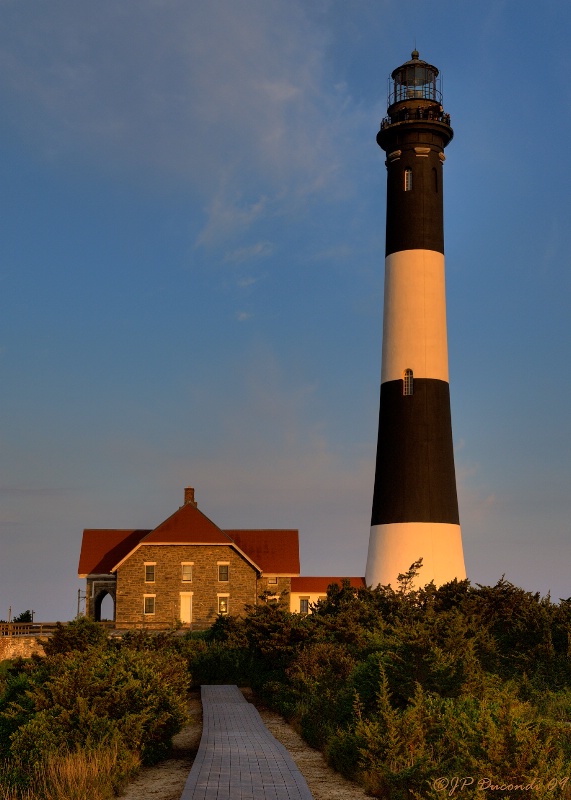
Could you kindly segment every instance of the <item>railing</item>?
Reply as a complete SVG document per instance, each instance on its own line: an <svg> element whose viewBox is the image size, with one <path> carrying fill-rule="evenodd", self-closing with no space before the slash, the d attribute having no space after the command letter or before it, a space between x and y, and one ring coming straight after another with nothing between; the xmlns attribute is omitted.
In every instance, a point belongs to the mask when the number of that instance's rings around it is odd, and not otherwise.
<svg viewBox="0 0 571 800"><path fill-rule="evenodd" d="M142 630L155 631L176 629L185 632L191 630L198 631L210 626L206 623L185 623L181 625L165 622L133 620L118 623L113 621L102 621L97 624L108 629L120 631L133 630ZM69 622L28 622L24 623L0 622L0 637L29 636L43 636L52 634L59 624L66 626Z"/></svg>
<svg viewBox="0 0 571 800"><path fill-rule="evenodd" d="M450 114L438 111L438 108L423 108L409 109L405 108L400 110L392 115L382 119L381 124L381 131L393 124L404 121L427 120L441 122L449 126L451 121Z"/></svg>
<svg viewBox="0 0 571 800"><path fill-rule="evenodd" d="M9 622L7 623L0 623L0 637L13 636L23 636L44 635L48 633L52 633L56 628L58 623L54 622L37 622L17 623ZM65 625L66 623L61 623Z"/></svg>
<svg viewBox="0 0 571 800"><path fill-rule="evenodd" d="M48 635L54 632L59 624L65 626L70 622L33 622L17 623L11 622L7 623L3 622L0 625L0 637L23 636L37 636ZM99 624L107 628L115 629L115 622L111 621L104 621Z"/></svg>

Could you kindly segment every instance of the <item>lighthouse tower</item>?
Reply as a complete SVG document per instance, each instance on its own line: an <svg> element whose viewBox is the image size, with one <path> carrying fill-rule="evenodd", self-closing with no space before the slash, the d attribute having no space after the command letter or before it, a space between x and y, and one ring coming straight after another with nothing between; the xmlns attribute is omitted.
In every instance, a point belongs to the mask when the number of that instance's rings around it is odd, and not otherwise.
<svg viewBox="0 0 571 800"><path fill-rule="evenodd" d="M376 139L386 154L387 188L386 247L382 360L379 425L375 482L366 577L367 585L395 584L399 573L405 573L414 561L424 559L418 579L421 586L433 580L438 585L466 577L459 520L454 463L450 407L446 319L443 220L443 176L444 150L453 137L449 115L443 112L438 69L419 58L419 53L414 49L411 59L393 71L389 87L388 111Z"/></svg>

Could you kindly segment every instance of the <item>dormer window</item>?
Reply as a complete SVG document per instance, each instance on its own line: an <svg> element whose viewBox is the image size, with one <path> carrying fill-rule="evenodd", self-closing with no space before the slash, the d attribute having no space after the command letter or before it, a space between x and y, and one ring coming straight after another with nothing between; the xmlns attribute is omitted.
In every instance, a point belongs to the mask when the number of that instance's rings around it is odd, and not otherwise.
<svg viewBox="0 0 571 800"><path fill-rule="evenodd" d="M405 369L403 375L403 396L408 396L413 395L413 373L412 369Z"/></svg>

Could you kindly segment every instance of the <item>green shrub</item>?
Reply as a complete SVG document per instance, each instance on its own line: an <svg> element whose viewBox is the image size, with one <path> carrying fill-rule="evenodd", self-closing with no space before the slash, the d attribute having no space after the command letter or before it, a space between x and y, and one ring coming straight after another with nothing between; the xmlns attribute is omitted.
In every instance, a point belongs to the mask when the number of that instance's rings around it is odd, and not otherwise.
<svg viewBox="0 0 571 800"><path fill-rule="evenodd" d="M471 586L468 581L454 581L438 589L432 585L413 591L405 574L400 588L354 589L347 584L332 587L310 616L296 619L264 609L249 614L244 624L250 646L253 672L266 676L258 689L266 703L290 718L310 745L321 747L332 765L348 777L359 780L371 794L389 799L442 797L442 788L432 783L437 777L457 775L491 777L499 783L516 783L538 777L561 778L571 773L571 601L556 606L547 598L518 589L503 579L494 587ZM534 786L534 798L553 797L550 787ZM469 796L478 798L490 795L475 785ZM231 638L218 637L217 647L229 647ZM558 796L569 796L566 788Z"/></svg>
<svg viewBox="0 0 571 800"><path fill-rule="evenodd" d="M209 646L204 642L199 642L200 646L194 646L191 651L185 650L194 686L199 686L203 684L226 684L249 685L252 681L252 657L250 651L243 647L238 648L230 647L218 641L213 641Z"/></svg>
<svg viewBox="0 0 571 800"><path fill-rule="evenodd" d="M44 645L45 654L49 656L76 650L82 652L93 646L104 645L108 639L108 633L102 625L85 617L79 617L64 626L58 622L55 631L46 641Z"/></svg>
<svg viewBox="0 0 571 800"><path fill-rule="evenodd" d="M185 660L174 655L106 647L94 647L83 651L76 650L47 657L38 669L29 668L27 674L18 678L11 689L12 695L4 698L0 707L0 724L7 728L10 743L8 756L24 770L31 765L40 764L60 753L73 752L78 748L94 750L104 746L139 753L144 763L154 763L167 753L173 736L186 719L186 692L189 681Z"/></svg>

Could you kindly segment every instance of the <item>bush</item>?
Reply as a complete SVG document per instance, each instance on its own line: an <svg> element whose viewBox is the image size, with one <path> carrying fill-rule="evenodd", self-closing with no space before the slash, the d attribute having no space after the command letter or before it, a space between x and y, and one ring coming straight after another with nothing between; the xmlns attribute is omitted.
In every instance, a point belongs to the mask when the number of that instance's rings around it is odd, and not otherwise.
<svg viewBox="0 0 571 800"><path fill-rule="evenodd" d="M94 646L103 646L108 640L108 633L102 625L85 617L79 617L65 626L58 622L55 631L46 641L44 645L45 654L49 656L76 650L82 652Z"/></svg>
<svg viewBox="0 0 571 800"><path fill-rule="evenodd" d="M11 767L20 782L29 779L30 767L42 768L56 756L82 751L91 752L112 748L121 762L128 762L130 753L136 753L146 765L165 757L171 745L172 736L179 731L186 718L186 700L189 678L185 659L170 652L140 651L107 643L103 646L95 646L58 653L24 664L18 674L9 678L6 689L0 700L0 738L4 757L9 759Z"/></svg>

